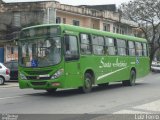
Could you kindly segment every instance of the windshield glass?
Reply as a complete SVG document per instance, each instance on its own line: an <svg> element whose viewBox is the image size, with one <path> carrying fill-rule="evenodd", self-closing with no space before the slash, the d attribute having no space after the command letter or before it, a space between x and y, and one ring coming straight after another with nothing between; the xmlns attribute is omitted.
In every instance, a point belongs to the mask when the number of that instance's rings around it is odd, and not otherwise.
<svg viewBox="0 0 160 120"><path fill-rule="evenodd" d="M40 38L28 39L24 40L20 40L19 43L19 63L21 66L28 67L44 67L57 64L61 61L61 42L60 37L42 37Z"/></svg>

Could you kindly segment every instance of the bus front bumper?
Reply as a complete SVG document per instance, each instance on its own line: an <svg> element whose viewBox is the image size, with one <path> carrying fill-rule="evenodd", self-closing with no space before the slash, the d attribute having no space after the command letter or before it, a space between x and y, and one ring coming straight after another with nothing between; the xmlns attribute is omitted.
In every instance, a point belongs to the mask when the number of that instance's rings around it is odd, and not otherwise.
<svg viewBox="0 0 160 120"><path fill-rule="evenodd" d="M38 80L19 80L19 87L22 89L27 88L40 89L44 89L59 88L63 88L64 86L64 84L63 79L56 79L54 80L42 80L44 81L40 80L42 81Z"/></svg>

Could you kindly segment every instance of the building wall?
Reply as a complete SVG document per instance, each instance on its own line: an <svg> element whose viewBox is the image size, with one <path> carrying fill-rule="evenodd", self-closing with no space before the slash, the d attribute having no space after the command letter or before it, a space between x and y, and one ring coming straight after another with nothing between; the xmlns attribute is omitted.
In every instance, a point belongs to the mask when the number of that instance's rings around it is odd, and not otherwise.
<svg viewBox="0 0 160 120"><path fill-rule="evenodd" d="M51 23L55 23L55 18L56 20L55 13L55 2L31 2L27 3L23 2L21 3L0 3L0 45L4 50L4 62L12 60L18 60L18 48L16 44L15 40L18 39L18 35L19 31L21 28L33 25Z"/></svg>
<svg viewBox="0 0 160 120"><path fill-rule="evenodd" d="M6 44L5 47L5 55L6 53L5 57L5 61L18 60L18 46L14 45L12 45Z"/></svg>
<svg viewBox="0 0 160 120"><path fill-rule="evenodd" d="M61 21L61 23L64 23L63 19L65 18L66 20L65 24L69 24L73 25L73 20L79 21L80 24L78 25L80 26L89 28L100 29L100 20L96 18L93 18L88 16L77 14L72 13L68 12L60 11L57 10L56 15L56 17L60 17Z"/></svg>
<svg viewBox="0 0 160 120"><path fill-rule="evenodd" d="M18 58L17 54L17 47L14 41L18 38L17 34L21 28L33 25L49 23L56 23L56 17L60 17L61 19L61 23L69 24L73 25L73 20L78 21L79 21L79 26L97 29L104 30L104 28L108 31L113 32L122 33L122 30L125 30L124 34L133 35L132 26L136 26L136 23L127 20L121 19L120 20L120 15L117 11L112 11L91 9L84 6L76 6L61 4L58 2L54 1L52 2L36 2L8 3L0 3L0 47L4 47L5 61L13 60ZM103 25L107 25L106 27Z"/></svg>

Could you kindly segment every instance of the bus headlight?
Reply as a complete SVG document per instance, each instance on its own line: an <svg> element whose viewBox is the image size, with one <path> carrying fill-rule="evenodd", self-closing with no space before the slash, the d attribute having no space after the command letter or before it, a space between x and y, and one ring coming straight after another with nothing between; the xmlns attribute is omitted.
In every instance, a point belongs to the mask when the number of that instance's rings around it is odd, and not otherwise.
<svg viewBox="0 0 160 120"><path fill-rule="evenodd" d="M64 69L60 69L50 77L52 78L50 79L55 79L59 77L64 73Z"/></svg>
<svg viewBox="0 0 160 120"><path fill-rule="evenodd" d="M22 73L20 73L20 78L23 80L27 80L26 76Z"/></svg>

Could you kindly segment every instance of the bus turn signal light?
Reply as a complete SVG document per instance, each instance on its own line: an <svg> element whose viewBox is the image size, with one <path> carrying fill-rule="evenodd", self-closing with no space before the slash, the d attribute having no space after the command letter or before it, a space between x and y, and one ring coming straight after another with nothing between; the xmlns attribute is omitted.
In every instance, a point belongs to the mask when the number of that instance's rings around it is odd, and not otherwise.
<svg viewBox="0 0 160 120"><path fill-rule="evenodd" d="M53 85L51 86L60 86L60 83L56 82L51 84Z"/></svg>

